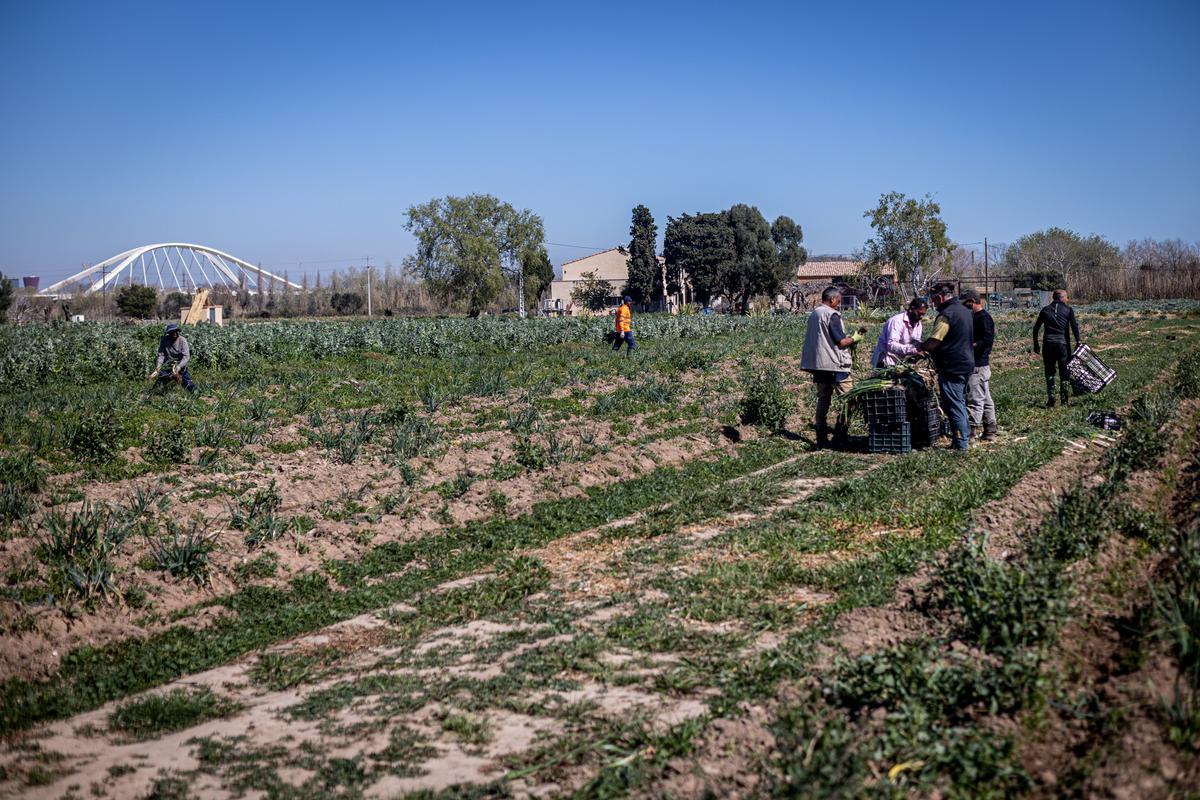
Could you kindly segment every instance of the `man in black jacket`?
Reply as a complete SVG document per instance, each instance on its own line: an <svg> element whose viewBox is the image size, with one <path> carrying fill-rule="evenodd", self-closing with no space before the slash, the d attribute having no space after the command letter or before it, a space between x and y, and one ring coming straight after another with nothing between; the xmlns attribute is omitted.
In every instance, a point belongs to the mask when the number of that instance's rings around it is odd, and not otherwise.
<svg viewBox="0 0 1200 800"><path fill-rule="evenodd" d="M990 441L995 438L997 427L995 408L990 392L990 353L994 344L995 332L994 322L978 292L974 290L967 290L960 295L960 300L966 308L972 312L973 332L974 370L968 381L968 413L973 436L978 435L982 427L982 441Z"/></svg>
<svg viewBox="0 0 1200 800"><path fill-rule="evenodd" d="M1045 371L1048 409L1055 406L1055 368L1059 376L1061 401L1064 406L1068 404L1070 383L1068 378L1067 365L1072 354L1071 339L1073 334L1076 346L1081 343L1078 325L1073 309L1067 304L1068 296L1066 289L1058 289L1053 292L1053 302L1041 310L1033 330L1033 344L1034 354L1041 352ZM1039 332L1044 328L1044 336L1039 346Z"/></svg>
<svg viewBox="0 0 1200 800"><path fill-rule="evenodd" d="M918 346L920 351L930 354L937 371L941 406L949 421L954 447L961 452L969 449L970 433L966 402L967 381L974 369L972 314L956 299L954 283L938 283L931 291L931 299L938 312L932 331L927 339Z"/></svg>

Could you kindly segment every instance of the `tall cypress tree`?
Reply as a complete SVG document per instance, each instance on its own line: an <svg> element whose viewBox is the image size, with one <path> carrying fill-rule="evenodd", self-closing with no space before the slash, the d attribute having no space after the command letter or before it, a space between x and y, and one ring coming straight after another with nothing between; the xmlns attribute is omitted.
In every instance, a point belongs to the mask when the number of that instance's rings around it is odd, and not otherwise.
<svg viewBox="0 0 1200 800"><path fill-rule="evenodd" d="M639 204L632 212L631 239L629 248L628 277L624 292L640 303L652 303L660 299L656 293L656 288L661 285L661 271L655 256L655 247L657 228L649 208Z"/></svg>
<svg viewBox="0 0 1200 800"><path fill-rule="evenodd" d="M0 273L0 325L6 322L7 311L13 300L13 288L12 281Z"/></svg>

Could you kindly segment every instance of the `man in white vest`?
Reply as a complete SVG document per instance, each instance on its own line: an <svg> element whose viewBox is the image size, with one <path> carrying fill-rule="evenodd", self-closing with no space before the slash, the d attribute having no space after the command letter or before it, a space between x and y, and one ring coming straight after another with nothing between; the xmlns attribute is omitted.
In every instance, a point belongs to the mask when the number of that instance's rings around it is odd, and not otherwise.
<svg viewBox="0 0 1200 800"><path fill-rule="evenodd" d="M829 447L829 430L827 417L833 396L846 394L852 386L850 375L852 364L851 347L862 339L862 332L847 337L839 311L841 292L836 286L830 286L822 291L821 302L809 315L800 368L812 374L817 391L817 403L815 415L815 425L818 448ZM834 433L835 442L844 442L848 429L844 416L839 412Z"/></svg>

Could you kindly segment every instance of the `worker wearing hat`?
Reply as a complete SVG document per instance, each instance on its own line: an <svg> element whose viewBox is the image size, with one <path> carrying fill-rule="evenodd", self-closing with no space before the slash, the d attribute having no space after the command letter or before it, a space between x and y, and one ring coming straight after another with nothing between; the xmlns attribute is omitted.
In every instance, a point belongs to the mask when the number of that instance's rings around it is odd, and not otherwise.
<svg viewBox="0 0 1200 800"><path fill-rule="evenodd" d="M615 330L615 335L612 348L614 352L619 351L623 342L627 346L626 355L629 356L636 347L631 324L631 312L632 298L624 295L622 304L618 307L616 315Z"/></svg>
<svg viewBox="0 0 1200 800"><path fill-rule="evenodd" d="M190 347L187 341L182 335L178 324L172 323L167 325L164 335L160 339L156 365L149 375L149 379L157 382L161 386L170 381L179 383L192 394L199 389L191 379L187 366L190 360Z"/></svg>

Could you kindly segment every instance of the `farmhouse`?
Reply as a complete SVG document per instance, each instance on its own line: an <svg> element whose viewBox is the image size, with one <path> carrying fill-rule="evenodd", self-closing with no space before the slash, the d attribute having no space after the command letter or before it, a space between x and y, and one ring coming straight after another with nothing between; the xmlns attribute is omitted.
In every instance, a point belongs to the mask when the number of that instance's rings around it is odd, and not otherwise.
<svg viewBox="0 0 1200 800"><path fill-rule="evenodd" d="M551 283L549 296L542 301L541 310L549 313L571 315L580 310L582 306L572 300L572 292L583 282L585 274L589 274L596 279L610 282L613 290L605 303L605 310L619 306L622 289L628 279L629 253L625 247L615 247L564 263L561 267L561 277ZM680 297L670 299L669 304L678 304ZM665 264L665 258L656 256L660 265Z"/></svg>
<svg viewBox="0 0 1200 800"><path fill-rule="evenodd" d="M795 278L784 288L784 299L794 307L809 307L815 303L823 289L830 284L853 284L863 271L865 265L862 261L846 259L825 259L805 262L798 267ZM895 272L893 265L885 264L879 270L879 275L895 282Z"/></svg>
<svg viewBox="0 0 1200 800"><path fill-rule="evenodd" d="M551 282L549 295L541 302L540 311L551 314L572 315L582 309L581 305L572 300L572 293L584 280L587 274L611 284L612 293L603 305L607 311L619 305L621 292L628 278L628 251L623 247L615 247L564 263L561 267L561 277ZM808 307L824 287L832 283L853 283L863 269L863 262L853 259L810 261L797 267L796 277L786 286L778 301ZM668 299L668 307L676 307L686 301L685 297L677 296ZM881 275L894 279L894 269L886 264L880 271ZM713 307L720 308L722 304L719 299ZM665 263L664 258L658 256L659 264Z"/></svg>

